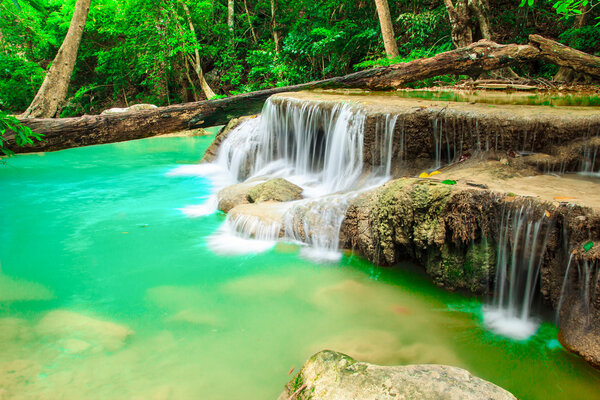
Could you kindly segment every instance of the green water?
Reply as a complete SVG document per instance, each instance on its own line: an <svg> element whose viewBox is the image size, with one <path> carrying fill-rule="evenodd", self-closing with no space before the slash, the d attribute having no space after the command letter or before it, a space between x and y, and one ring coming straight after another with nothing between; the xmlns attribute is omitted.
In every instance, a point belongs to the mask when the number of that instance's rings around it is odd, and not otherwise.
<svg viewBox="0 0 600 400"><path fill-rule="evenodd" d="M345 352L359 359L383 364L440 363L460 366L511 391L521 399L599 399L600 373L559 347L555 328L545 322L536 336L525 342L516 342L493 335L482 328L479 300L441 291L407 265L392 269L382 269L349 254L336 265L318 265L302 260L293 245L280 245L265 253L250 256L224 257L212 254L206 240L224 220L223 214L191 219L178 209L201 202L211 188L204 178L166 175L179 165L198 162L212 137L167 137L15 157L0 167L0 270L0 399L275 399L289 379L288 370L299 367L312 353L324 348Z"/></svg>

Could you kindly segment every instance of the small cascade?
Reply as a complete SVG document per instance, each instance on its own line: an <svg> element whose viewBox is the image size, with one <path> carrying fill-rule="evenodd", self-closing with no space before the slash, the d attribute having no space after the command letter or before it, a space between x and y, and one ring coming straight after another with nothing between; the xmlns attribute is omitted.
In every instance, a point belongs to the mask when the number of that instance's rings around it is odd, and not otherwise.
<svg viewBox="0 0 600 400"><path fill-rule="evenodd" d="M579 172L584 175L600 177L600 146L596 143L591 143L585 145L582 152L583 152L580 164ZM595 137L600 141L600 135Z"/></svg>
<svg viewBox="0 0 600 400"><path fill-rule="evenodd" d="M220 147L217 159L215 163L225 171L230 174L230 179L224 180L231 182L226 184L231 184L245 180L249 176L251 166L255 164L258 150L261 144L262 121L262 117L259 116L243 122L233 129L222 143Z"/></svg>
<svg viewBox="0 0 600 400"><path fill-rule="evenodd" d="M394 132L398 118L398 115L383 114L377 121L375 125L375 145L373 148L373 153L378 150L379 160L379 169L378 174L386 176L391 176L391 172L393 149L393 140ZM403 127L404 125L402 120L400 134L401 134L399 147L398 150L398 161L401 162L404 156L404 149L405 141ZM375 155L372 159L376 159Z"/></svg>
<svg viewBox="0 0 600 400"><path fill-rule="evenodd" d="M433 169L437 170L445 165L452 163L455 159L461 155L464 141L465 129L468 130L468 135L474 143L476 149L481 150L480 138L478 129L476 126L476 137L474 137L469 124L460 124L460 140L458 137L457 130L457 121L444 118L435 118L433 121L432 131L434 148L433 161L434 159Z"/></svg>
<svg viewBox="0 0 600 400"><path fill-rule="evenodd" d="M340 103L327 104L304 102L296 100L274 101L269 99L263 109L260 142L254 164L250 168L250 176L281 176L310 190L316 194L324 194L353 189L363 171L363 147L365 114L349 105Z"/></svg>
<svg viewBox="0 0 600 400"><path fill-rule="evenodd" d="M357 192L351 192L346 194L332 195L314 199L309 199L296 202L286 212L283 217L286 238L305 243L311 247L301 249L301 254L307 258L317 262L330 261L338 261L341 255L338 251L340 239L340 229L346 213L351 198L355 196Z"/></svg>
<svg viewBox="0 0 600 400"><path fill-rule="evenodd" d="M280 235L282 224L276 221L265 221L255 216L238 214L234 216L228 216L224 224L220 227L216 233L209 237L208 244L212 251L218 254L225 255L235 255L257 253L263 252L273 247Z"/></svg>
<svg viewBox="0 0 600 400"><path fill-rule="evenodd" d="M591 260L581 260L572 253L570 257L567 265L562 283L559 301L557 306L556 315L556 321L560 323L560 313L568 298L575 300L585 318L585 325L588 325L593 314L592 309L595 305L594 302L598 295L600 279L600 262Z"/></svg>
<svg viewBox="0 0 600 400"><path fill-rule="evenodd" d="M403 134L398 149L394 137L398 116L386 114L378 116L375 135L377 157L373 159L373 170L364 169L363 148L366 120L365 112L347 103L323 103L273 97L267 100L260 116L243 122L229 133L222 143L216 160L211 167L204 167L214 184L213 196L204 205L188 207L183 211L192 216L205 214L207 210L216 211L217 202L216 193L226 186L244 181L263 181L277 177L282 177L303 188L304 200L291 202L277 224L265 223L254 217L240 217L228 218L222 228L211 238L210 245L215 252L230 254L246 252L253 247L235 240L247 241L251 238L257 238L256 251L269 248L283 230L286 238L306 243L310 246L302 250L303 255L314 260L322 261L339 259L339 232L351 197L362 191L383 183L391 177L394 150L400 158L405 154ZM232 235L237 235L238 239L233 240Z"/></svg>
<svg viewBox="0 0 600 400"><path fill-rule="evenodd" d="M538 322L531 317L531 309L548 238L552 223L544 214L539 218L531 207L524 205L517 209L508 207L504 210L500 226L497 252L496 279L493 301L484 310L484 322L492 330L502 335L521 340L526 339L537 331Z"/></svg>

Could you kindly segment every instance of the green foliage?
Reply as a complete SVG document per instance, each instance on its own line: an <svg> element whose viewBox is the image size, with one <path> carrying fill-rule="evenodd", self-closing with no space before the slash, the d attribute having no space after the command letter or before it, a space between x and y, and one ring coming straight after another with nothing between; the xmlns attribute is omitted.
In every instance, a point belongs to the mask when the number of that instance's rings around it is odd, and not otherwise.
<svg viewBox="0 0 600 400"><path fill-rule="evenodd" d="M24 109L28 106L42 82L44 77L44 71L40 66L33 62L17 57L4 55L0 53L0 105L3 109L15 111Z"/></svg>
<svg viewBox="0 0 600 400"><path fill-rule="evenodd" d="M10 133L14 133L14 140L16 144L21 147L31 143L35 140L41 140L44 135L38 133L32 132L30 128L24 126L13 116L8 114L0 109L0 152L6 155L12 155L15 153L6 147L7 141L6 135Z"/></svg>
<svg viewBox="0 0 600 400"><path fill-rule="evenodd" d="M448 51L452 49L452 42L447 42L440 46L432 47L428 49L420 48L415 48L407 55L403 55L390 59L386 57L369 60L364 61L358 64L354 65L354 69L359 69L370 68L378 66L383 66L406 62L422 58L431 57L437 54Z"/></svg>
<svg viewBox="0 0 600 400"><path fill-rule="evenodd" d="M596 26L583 26L582 28L576 29L575 28L569 29L559 35L559 40L564 44L582 51L593 53L595 50L600 48L600 28Z"/></svg>
<svg viewBox="0 0 600 400"><path fill-rule="evenodd" d="M400 56L392 61L385 57L375 5L372 0L276 1L275 17L271 15L271 0L250 0L236 2L233 38L227 24L227 0L93 0L91 6L62 117L98 113L107 108L124 106L142 102L163 105L203 99L204 95L193 64L197 53L206 80L219 97L277 86L283 86L347 74L356 70L427 57L452 49L447 11L440 1L389 2ZM0 106L15 113L24 110L31 101L67 32L76 0L7 0L0 3ZM567 45L592 53L600 51L600 35L593 25L600 9L590 2L585 26L573 30L573 17L587 0L538 1L527 7L491 0L492 24L499 42L524 42L530 32L559 39ZM418 86L438 82L452 83L456 77L441 77L414 84ZM539 64L532 73L550 76L553 67ZM188 6L195 33L190 30L184 4ZM570 18L555 19L557 10Z"/></svg>

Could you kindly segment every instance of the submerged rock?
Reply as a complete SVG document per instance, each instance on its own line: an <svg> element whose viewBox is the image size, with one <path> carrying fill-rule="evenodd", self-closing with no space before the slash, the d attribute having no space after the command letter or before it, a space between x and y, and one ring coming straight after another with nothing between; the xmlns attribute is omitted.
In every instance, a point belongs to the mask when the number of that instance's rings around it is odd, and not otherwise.
<svg viewBox="0 0 600 400"><path fill-rule="evenodd" d="M357 361L346 355L334 351L324 350L312 356L303 366L297 375L286 385L283 393L279 396L279 400L287 400L292 398L300 400L326 400L359 399L370 400L425 399L498 400L516 400L514 396L505 390L491 383L474 376L467 371L456 367L436 365L381 366Z"/></svg>
<svg viewBox="0 0 600 400"><path fill-rule="evenodd" d="M49 312L40 320L35 328L35 332L39 335L44 337L48 337L60 344L70 353L79 353L93 347L98 350L117 351L123 347L127 338L135 333L127 327L116 323L95 318L71 311L65 310L55 310Z"/></svg>
<svg viewBox="0 0 600 400"><path fill-rule="evenodd" d="M247 200L251 203L257 203L269 201L284 202L302 199L302 195L303 189L300 187L282 178L274 178L253 187L247 192Z"/></svg>

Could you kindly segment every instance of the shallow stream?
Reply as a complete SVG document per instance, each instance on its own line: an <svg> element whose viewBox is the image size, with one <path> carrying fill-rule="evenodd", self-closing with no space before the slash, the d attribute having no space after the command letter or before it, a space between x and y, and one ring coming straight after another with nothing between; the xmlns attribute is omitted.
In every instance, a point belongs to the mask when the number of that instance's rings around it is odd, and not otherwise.
<svg viewBox="0 0 600 400"><path fill-rule="evenodd" d="M202 202L211 192L210 183L202 177L170 175L176 167L197 162L213 138L209 137L166 137L38 154L15 156L0 167L0 357L0 399L275 399L291 376L287 373L295 366L295 372L312 353L325 348L344 352L358 359L386 365L413 363L441 363L462 367L509 390L520 399L599 399L600 373L566 351L557 343L555 326L545 321L527 341L515 341L487 332L483 326L480 300L439 290L409 264L390 269L379 268L347 252L338 263L321 265L300 258L298 246L280 243L263 253L240 256L215 255L209 240L226 218L219 213L192 219L180 210L188 205Z"/></svg>

